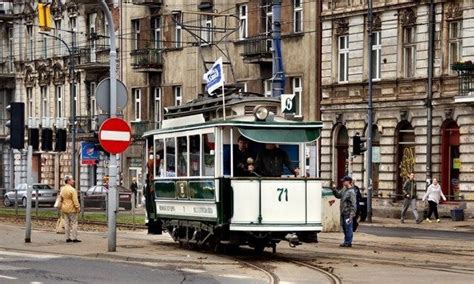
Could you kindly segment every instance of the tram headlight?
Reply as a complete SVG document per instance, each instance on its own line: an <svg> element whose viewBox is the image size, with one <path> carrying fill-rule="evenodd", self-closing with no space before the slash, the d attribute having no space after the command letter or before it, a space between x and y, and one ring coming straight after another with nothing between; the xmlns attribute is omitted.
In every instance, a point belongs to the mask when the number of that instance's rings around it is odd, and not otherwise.
<svg viewBox="0 0 474 284"><path fill-rule="evenodd" d="M253 111L255 117L257 121L262 121L266 120L269 114L269 112L267 108L263 106L256 106Z"/></svg>

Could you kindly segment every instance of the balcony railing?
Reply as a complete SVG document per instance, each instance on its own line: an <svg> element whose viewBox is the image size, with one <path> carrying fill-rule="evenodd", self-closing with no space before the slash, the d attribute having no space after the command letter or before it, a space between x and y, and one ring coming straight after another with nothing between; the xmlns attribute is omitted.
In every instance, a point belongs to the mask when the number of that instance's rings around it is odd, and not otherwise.
<svg viewBox="0 0 474 284"><path fill-rule="evenodd" d="M135 139L139 139L142 138L143 134L148 131L152 130L156 128L156 123L151 121L131 121L131 125L132 135Z"/></svg>
<svg viewBox="0 0 474 284"><path fill-rule="evenodd" d="M266 36L262 36L258 37L250 38L244 41L244 51L241 55L245 57L271 57L271 52L272 42L271 38L270 38Z"/></svg>
<svg viewBox="0 0 474 284"><path fill-rule="evenodd" d="M78 68L81 69L107 68L109 63L109 57L110 43L108 38L90 38L88 44L84 47L79 47L77 50L77 54L79 59L78 64Z"/></svg>
<svg viewBox="0 0 474 284"><path fill-rule="evenodd" d="M132 67L135 69L158 70L157 71L161 70L163 62L162 58L162 52L158 49L141 49L139 50L135 50L131 52L132 62Z"/></svg>
<svg viewBox="0 0 474 284"><path fill-rule="evenodd" d="M147 5L156 6L161 5L163 4L163 0L132 0L132 3L136 5Z"/></svg>
<svg viewBox="0 0 474 284"><path fill-rule="evenodd" d="M2 57L4 58L0 58L0 77L4 78L7 77L14 77L15 72L14 61L13 57Z"/></svg>
<svg viewBox="0 0 474 284"><path fill-rule="evenodd" d="M459 95L455 98L455 102L464 103L469 102L474 104L474 64L471 62L467 62L463 63L459 63L450 65L452 69L458 73L459 83Z"/></svg>

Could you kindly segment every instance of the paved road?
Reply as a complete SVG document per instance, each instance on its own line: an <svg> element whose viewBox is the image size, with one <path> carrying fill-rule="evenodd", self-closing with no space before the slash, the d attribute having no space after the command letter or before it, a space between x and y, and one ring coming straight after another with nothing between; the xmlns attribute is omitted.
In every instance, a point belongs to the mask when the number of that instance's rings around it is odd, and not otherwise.
<svg viewBox="0 0 474 284"><path fill-rule="evenodd" d="M383 237L415 238L438 239L458 240L463 241L474 241L474 232L460 232L456 231L436 230L430 230L407 227L385 227L373 226L361 224L358 231L365 233Z"/></svg>
<svg viewBox="0 0 474 284"><path fill-rule="evenodd" d="M116 262L93 259L89 259L34 253L25 253L6 251L0 251L0 283L10 284L11 283L28 283L33 284L48 283L233 283L249 282L256 283L255 279L244 279L236 277L236 275L223 275L213 276L201 269L189 268L182 267L178 268L172 265L158 266L134 264L135 263Z"/></svg>

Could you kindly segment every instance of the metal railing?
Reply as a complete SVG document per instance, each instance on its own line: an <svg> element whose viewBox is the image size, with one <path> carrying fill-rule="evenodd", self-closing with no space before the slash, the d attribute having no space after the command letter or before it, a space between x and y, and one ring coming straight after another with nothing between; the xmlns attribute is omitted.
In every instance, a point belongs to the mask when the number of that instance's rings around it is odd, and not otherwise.
<svg viewBox="0 0 474 284"><path fill-rule="evenodd" d="M15 72L14 61L14 57L10 56L6 57L0 57L0 77L3 76L10 76L14 74Z"/></svg>
<svg viewBox="0 0 474 284"><path fill-rule="evenodd" d="M462 96L470 96L474 97L474 65L471 61L471 63L462 63L452 64L450 68L458 73L459 81L459 95Z"/></svg>
<svg viewBox="0 0 474 284"><path fill-rule="evenodd" d="M266 36L258 36L260 37L255 37L245 40L244 45L244 52L241 54L244 56L271 56L272 39Z"/></svg>
<svg viewBox="0 0 474 284"><path fill-rule="evenodd" d="M135 50L131 52L132 62L132 67L136 69L140 68L153 69L158 69L162 67L163 61L161 50L157 49L138 49L140 50Z"/></svg>
<svg viewBox="0 0 474 284"><path fill-rule="evenodd" d="M109 38L100 37L100 38L91 37L86 45L87 46L82 46L78 47L76 52L78 57L79 57L79 61L78 65L90 64L99 63L109 63L109 55L108 51L110 50L110 42Z"/></svg>

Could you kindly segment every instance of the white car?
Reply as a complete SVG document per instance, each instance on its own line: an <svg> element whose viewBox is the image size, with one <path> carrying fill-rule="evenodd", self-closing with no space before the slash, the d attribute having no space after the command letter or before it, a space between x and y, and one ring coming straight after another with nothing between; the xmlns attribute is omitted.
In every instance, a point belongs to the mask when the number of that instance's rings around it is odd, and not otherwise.
<svg viewBox="0 0 474 284"><path fill-rule="evenodd" d="M36 183L32 185L32 205L36 200L36 191L38 188L38 204L49 204L53 206L56 200L57 196L57 191L47 184ZM5 207L13 206L15 203L15 196L17 199L17 201L20 206L26 207L27 203L27 184L23 183L16 186L15 190L8 191L4 196L4 203ZM17 194L14 193L17 191Z"/></svg>

